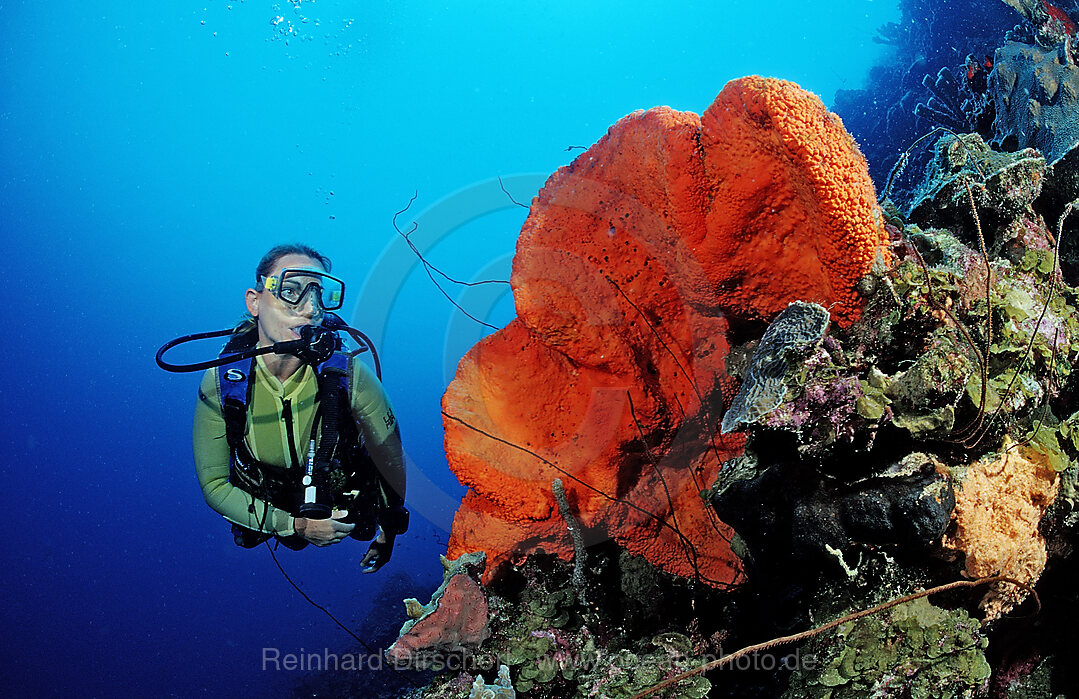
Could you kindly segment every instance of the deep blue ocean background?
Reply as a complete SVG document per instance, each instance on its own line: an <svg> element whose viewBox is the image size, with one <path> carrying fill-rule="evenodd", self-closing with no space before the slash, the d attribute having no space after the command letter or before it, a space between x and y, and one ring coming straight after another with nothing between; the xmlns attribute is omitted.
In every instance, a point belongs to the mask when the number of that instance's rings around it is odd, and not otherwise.
<svg viewBox="0 0 1079 699"><path fill-rule="evenodd" d="M284 566L309 595L382 646L379 628L396 628L405 618L397 599L426 596L441 579L439 560L462 489L445 466L438 401L461 355L487 331L454 311L390 224L394 214L419 193L400 225L419 222L414 240L432 262L458 279L506 278L517 232L526 214L499 189L498 175L515 198L527 203L548 176L632 110L661 105L702 113L728 79L756 73L794 80L831 104L835 90L861 87L871 64L887 60L886 48L871 41L879 25L899 19L895 0L664 3L613 2L474 3L214 0L186 4L106 0L87 2L0 1L0 226L5 253L3 298L7 375L0 387L4 456L2 498L6 531L1 575L2 696L194 697L287 696L306 673L262 670L263 649L351 652L356 643L289 588L264 549L242 550L233 545L226 523L204 504L192 470L190 424L199 374L168 375L153 364L155 348L177 335L226 327L238 318L256 260L274 243L302 240L327 253L349 285L344 316L373 337L382 353L385 381L399 416L409 457L413 526L386 567L374 576L359 575L360 544L278 554ZM472 312L498 327L512 318L512 301L501 288L453 295ZM218 350L211 341L176 358L206 359Z"/></svg>

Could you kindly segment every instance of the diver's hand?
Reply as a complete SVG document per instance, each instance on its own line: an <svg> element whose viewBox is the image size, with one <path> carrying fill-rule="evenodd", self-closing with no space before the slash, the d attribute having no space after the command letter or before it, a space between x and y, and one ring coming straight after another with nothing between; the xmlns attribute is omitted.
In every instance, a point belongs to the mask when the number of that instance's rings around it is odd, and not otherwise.
<svg viewBox="0 0 1079 699"><path fill-rule="evenodd" d="M348 516L348 511L335 510L329 519L313 519L298 517L294 519L294 529L296 533L312 544L319 546L327 546L339 542L348 536L350 532L354 529L355 525L338 521Z"/></svg>
<svg viewBox="0 0 1079 699"><path fill-rule="evenodd" d="M375 538L371 543L367 552L361 561L362 573L373 573L380 569L384 564L390 560L395 539L395 535L390 535L383 532L380 528Z"/></svg>

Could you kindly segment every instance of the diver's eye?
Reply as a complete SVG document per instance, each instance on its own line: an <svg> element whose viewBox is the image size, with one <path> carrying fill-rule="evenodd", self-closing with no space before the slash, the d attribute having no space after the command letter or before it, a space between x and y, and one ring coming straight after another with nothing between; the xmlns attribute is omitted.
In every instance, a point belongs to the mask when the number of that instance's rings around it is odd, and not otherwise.
<svg viewBox="0 0 1079 699"><path fill-rule="evenodd" d="M295 303L299 301L302 291L298 285L286 283L281 286L279 297L283 300L290 303Z"/></svg>

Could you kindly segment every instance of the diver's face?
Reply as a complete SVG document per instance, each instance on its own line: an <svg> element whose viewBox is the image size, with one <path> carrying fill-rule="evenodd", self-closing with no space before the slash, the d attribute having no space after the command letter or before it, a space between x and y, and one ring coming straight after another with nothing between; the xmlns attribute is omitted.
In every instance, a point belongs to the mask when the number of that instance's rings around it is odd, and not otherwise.
<svg viewBox="0 0 1079 699"><path fill-rule="evenodd" d="M299 329L304 325L321 323L323 311L317 299L317 294L307 294L300 306L292 306L279 299L269 290L248 289L245 298L249 313L257 319L260 346L267 346L275 343L299 339ZM268 276L278 276L284 268L304 268L319 272L326 271L317 261L304 255L290 254L280 258Z"/></svg>

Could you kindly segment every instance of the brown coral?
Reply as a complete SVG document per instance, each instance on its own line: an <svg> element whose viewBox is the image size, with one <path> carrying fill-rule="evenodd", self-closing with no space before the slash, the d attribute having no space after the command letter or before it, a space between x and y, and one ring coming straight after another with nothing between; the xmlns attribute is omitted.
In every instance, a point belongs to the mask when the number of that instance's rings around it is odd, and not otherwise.
<svg viewBox="0 0 1079 699"><path fill-rule="evenodd" d="M1045 541L1038 529L1042 516L1057 495L1058 477L1045 456L1035 450L1005 445L1003 452L978 460L966 470L956 496L953 525L942 541L945 547L965 553L965 573L973 578L1003 575L1023 583L1034 584L1044 570L1047 558ZM982 605L991 619L1013 609L1027 595L1023 589L1011 585L997 587L983 599Z"/></svg>
<svg viewBox="0 0 1079 699"><path fill-rule="evenodd" d="M441 558L445 576L442 585L434 592L428 605L421 605L418 600L411 598L404 601L409 620L402 627L399 638L384 654L394 664L420 669L439 666L446 661L447 654L475 651L488 636L488 604L483 590L474 578L484 567L486 556L481 552L465 554L455 560Z"/></svg>

